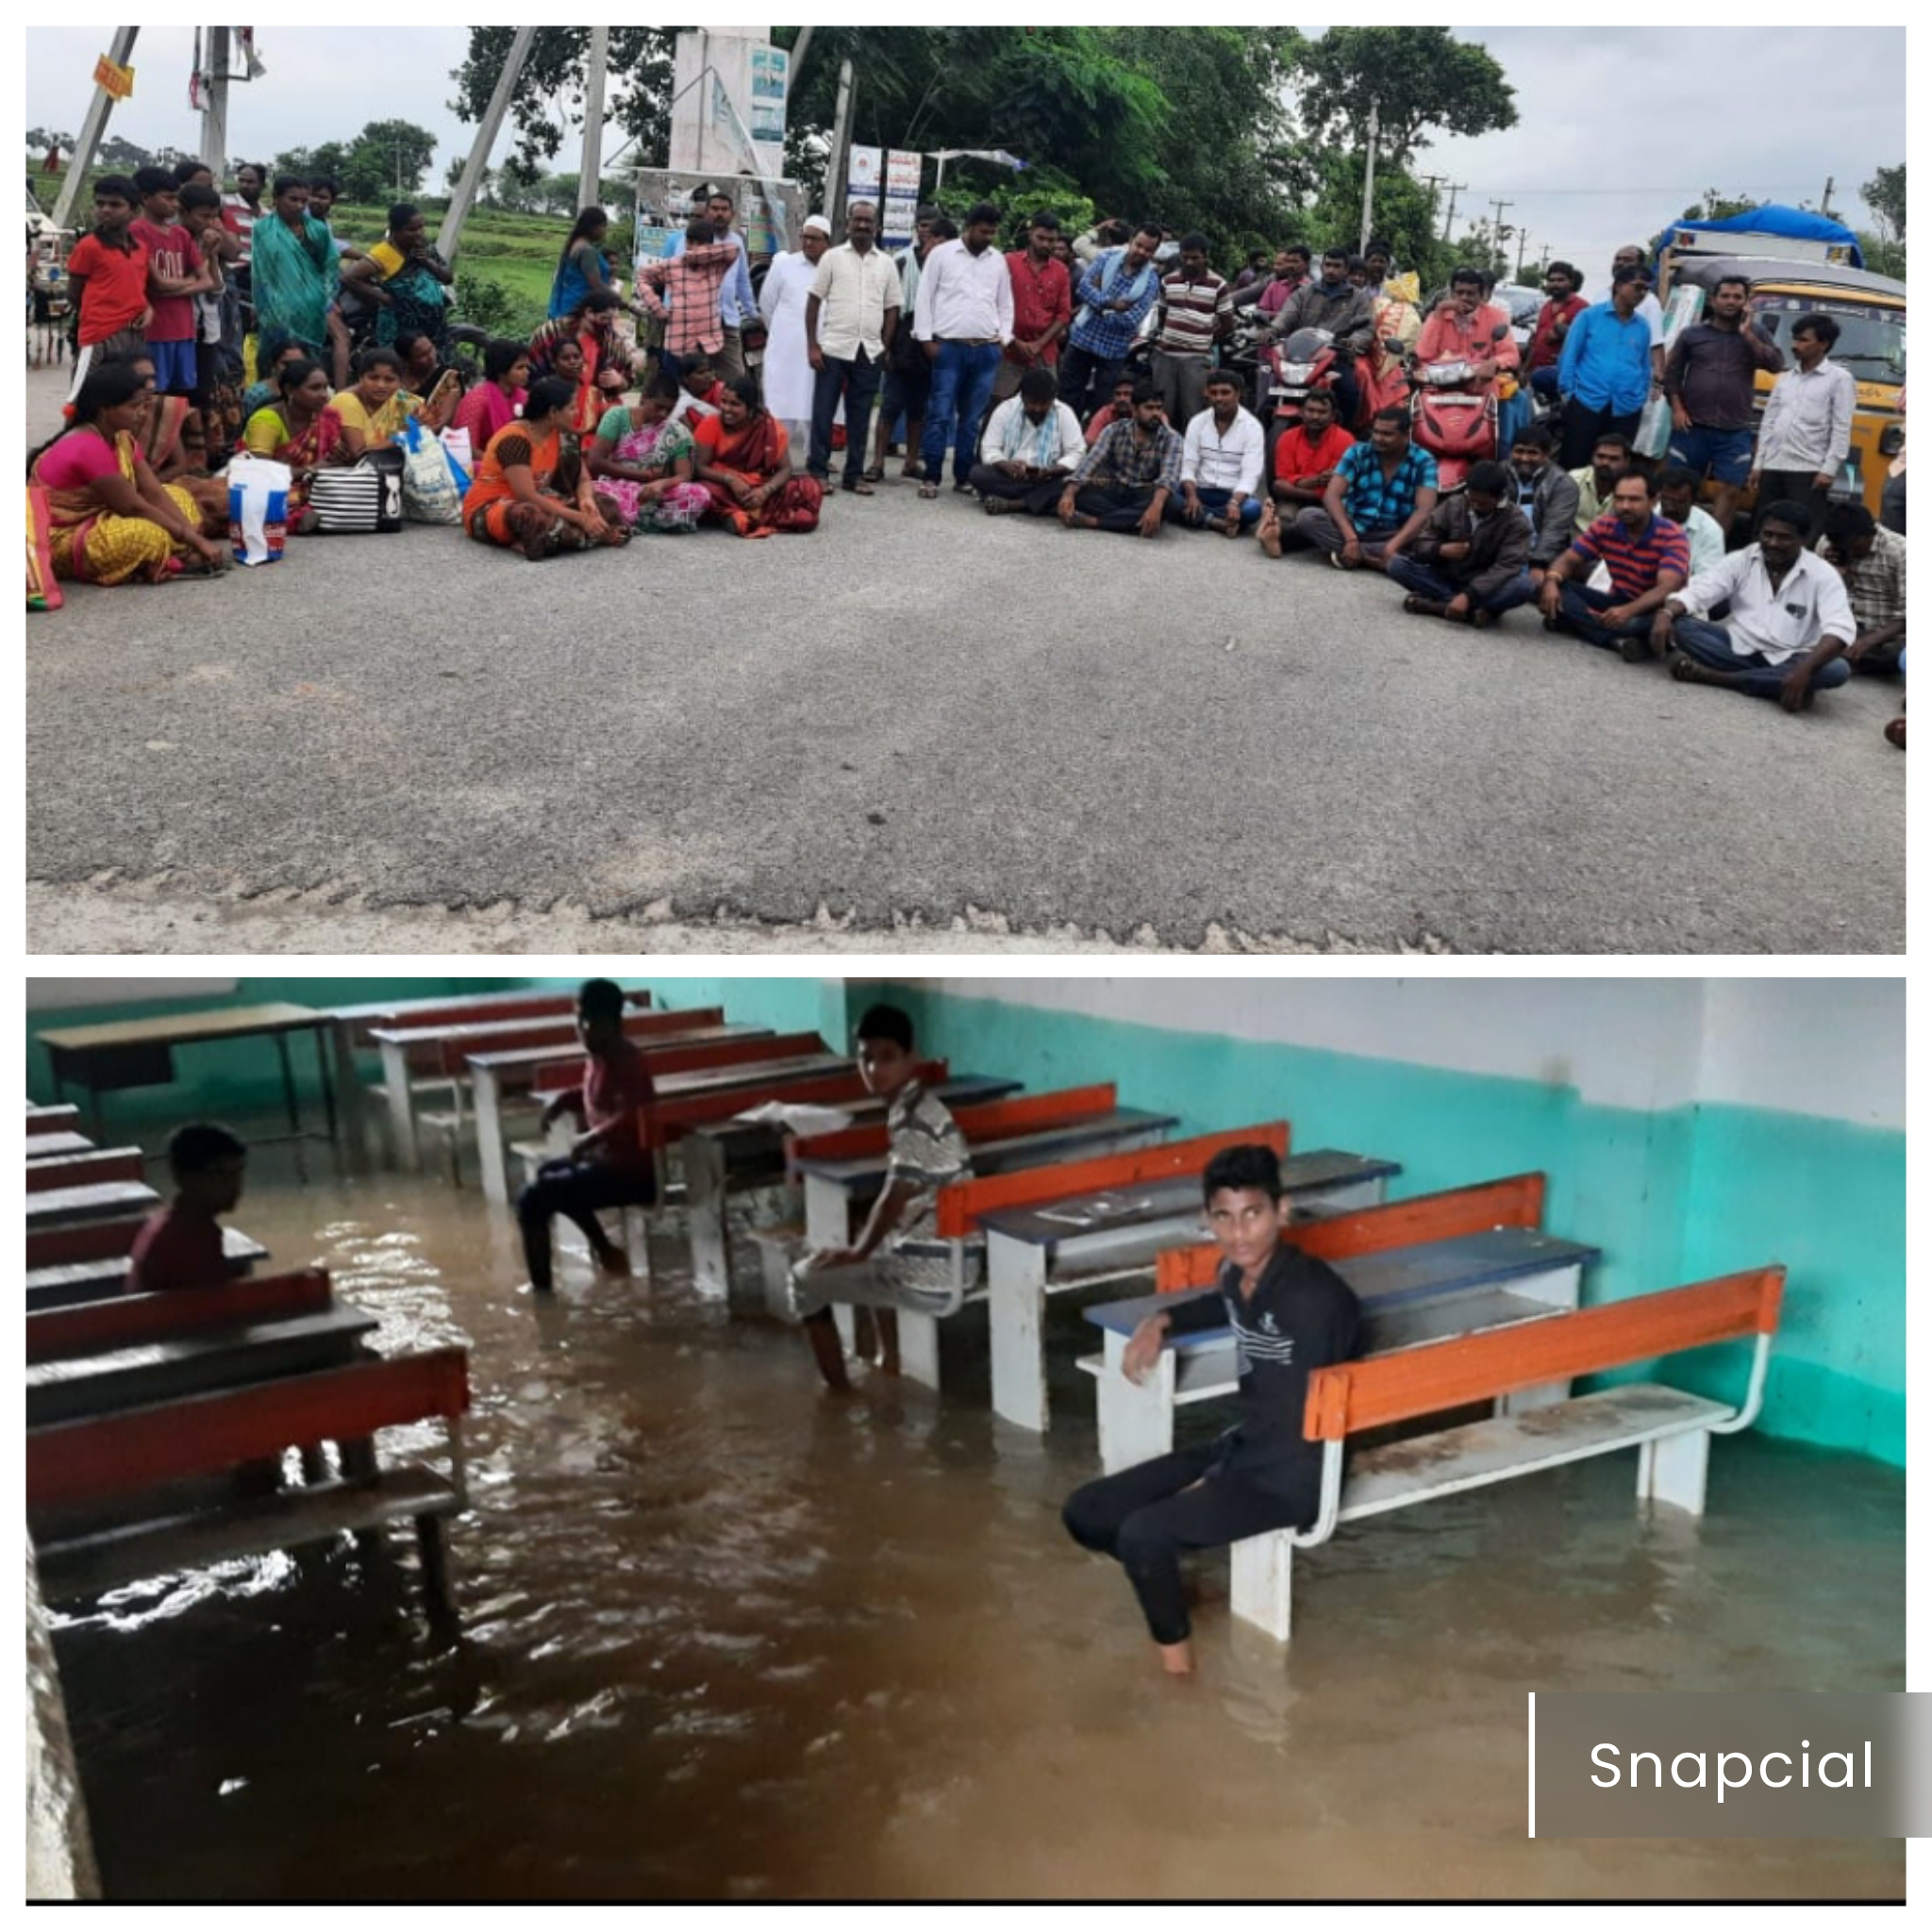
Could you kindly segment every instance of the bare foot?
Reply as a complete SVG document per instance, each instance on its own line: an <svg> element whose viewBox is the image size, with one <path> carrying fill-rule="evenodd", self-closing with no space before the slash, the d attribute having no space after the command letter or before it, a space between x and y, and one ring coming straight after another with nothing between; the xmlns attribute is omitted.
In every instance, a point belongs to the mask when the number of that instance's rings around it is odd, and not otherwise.
<svg viewBox="0 0 1932 1932"><path fill-rule="evenodd" d="M614 1278L630 1278L634 1272L628 1255L622 1249L612 1245L597 1254L596 1263L601 1274Z"/></svg>
<svg viewBox="0 0 1932 1932"><path fill-rule="evenodd" d="M1903 713L1886 725L1884 735L1887 741L1902 750L1906 748L1906 720Z"/></svg>
<svg viewBox="0 0 1932 1932"><path fill-rule="evenodd" d="M1271 505L1265 508L1257 534L1260 545L1266 554L1272 558L1279 558L1282 554L1281 530L1278 514Z"/></svg>
<svg viewBox="0 0 1932 1932"><path fill-rule="evenodd" d="M1191 1640L1184 1640L1177 1644L1158 1646L1163 1670L1169 1675L1192 1674L1194 1665Z"/></svg>

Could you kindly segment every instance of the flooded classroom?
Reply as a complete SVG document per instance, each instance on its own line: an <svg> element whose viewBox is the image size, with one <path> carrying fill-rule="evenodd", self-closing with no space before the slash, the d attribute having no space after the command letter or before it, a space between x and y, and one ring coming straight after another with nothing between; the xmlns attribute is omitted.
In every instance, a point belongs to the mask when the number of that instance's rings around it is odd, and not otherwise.
<svg viewBox="0 0 1932 1932"><path fill-rule="evenodd" d="M1902 980L661 977L641 969L602 981L374 977L28 980L28 1895L140 1900L1904 1899L1902 1840L1526 1836L1527 1691L1896 1691L1906 1688L1904 989ZM1340 1341L1286 1349L1249 1294L1347 1305ZM1305 1499L1203 1521L1200 1494L1284 1495L1306 1475ZM1185 1470L1145 1508L1120 1487L1170 1463ZM212 1214L215 1261L183 1260Z"/></svg>

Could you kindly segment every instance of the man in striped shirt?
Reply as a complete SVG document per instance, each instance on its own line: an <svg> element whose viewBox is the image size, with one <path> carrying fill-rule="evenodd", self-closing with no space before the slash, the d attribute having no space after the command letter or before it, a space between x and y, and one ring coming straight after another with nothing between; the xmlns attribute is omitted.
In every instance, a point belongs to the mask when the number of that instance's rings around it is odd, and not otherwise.
<svg viewBox="0 0 1932 1932"><path fill-rule="evenodd" d="M859 1235L849 1247L812 1251L793 1263L791 1297L824 1378L832 1389L846 1390L851 1384L831 1306L840 1302L877 1312L859 1321L860 1353L871 1354L873 1323L876 1323L877 1365L891 1374L899 1371L898 1308L935 1314L952 1312L960 1291L977 1285L983 1250L969 1241L958 1258L936 1232L936 1201L942 1186L973 1175L964 1138L944 1104L917 1079L912 1021L898 1008L876 1004L862 1016L856 1032L858 1069L870 1093L887 1098L890 1157L885 1184Z"/></svg>
<svg viewBox="0 0 1932 1932"><path fill-rule="evenodd" d="M1548 630L1570 630L1592 644L1620 650L1626 663L1641 662L1652 656L1652 616L1690 577L1689 541L1684 528L1664 518L1657 508L1655 481L1645 471L1626 468L1615 481L1611 510L1579 535L1545 575L1539 598ZM1585 581L1601 562L1612 579L1610 591L1592 589Z"/></svg>
<svg viewBox="0 0 1932 1932"><path fill-rule="evenodd" d="M1205 408L1205 391L1214 347L1232 334L1234 299L1229 284L1208 266L1207 238L1191 232L1180 241L1180 270L1162 279L1151 368L1153 379L1160 391L1170 424L1191 425Z"/></svg>

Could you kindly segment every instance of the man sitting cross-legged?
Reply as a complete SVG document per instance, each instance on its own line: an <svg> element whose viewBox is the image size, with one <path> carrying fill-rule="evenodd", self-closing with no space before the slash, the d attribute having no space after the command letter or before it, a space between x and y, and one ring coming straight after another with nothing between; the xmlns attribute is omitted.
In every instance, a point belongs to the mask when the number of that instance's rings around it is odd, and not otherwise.
<svg viewBox="0 0 1932 1932"><path fill-rule="evenodd" d="M1314 389L1303 399L1301 421L1279 437L1274 444L1271 498L1264 508L1257 534L1263 551L1274 558L1291 549L1307 546L1294 527L1296 518L1304 508L1320 508L1338 464L1356 440L1337 422L1334 396L1327 390Z"/></svg>
<svg viewBox="0 0 1932 1932"><path fill-rule="evenodd" d="M541 1116L544 1130L568 1112L584 1123L567 1156L544 1162L517 1201L517 1211L532 1291L546 1294L553 1291L551 1220L560 1213L583 1231L603 1272L621 1276L630 1272L627 1257L605 1233L596 1217L599 1209L653 1204L656 1198L654 1167L641 1115L653 1097L652 1083L639 1050L623 1033L625 1001L622 990L609 980L594 979L583 984L578 995L577 1027L587 1054L581 1085L554 1098Z"/></svg>
<svg viewBox="0 0 1932 1932"><path fill-rule="evenodd" d="M1357 444L1342 455L1325 490L1322 507L1303 509L1294 521L1297 534L1310 546L1323 552L1334 567L1385 569L1389 556L1400 554L1424 525L1437 502L1438 471L1433 456L1411 441L1407 409L1394 406L1378 411L1372 420L1370 442Z"/></svg>
<svg viewBox="0 0 1932 1932"><path fill-rule="evenodd" d="M1100 440L1089 448L1061 491L1057 513L1070 528L1107 530L1150 538L1158 537L1167 506L1179 492L1183 438L1163 422L1160 394L1151 382L1143 381L1134 391L1132 418L1114 423Z"/></svg>
<svg viewBox="0 0 1932 1932"><path fill-rule="evenodd" d="M1857 631L1851 603L1838 570L1804 547L1812 531L1807 508L1795 503L1774 503L1760 511L1757 541L1696 576L1665 601L1653 621L1653 639L1657 651L1671 650L1671 674L1681 681L1707 683L1778 700L1789 713L1809 708L1814 692L1848 682L1852 671L1844 654ZM1724 622L1711 621L1722 610Z"/></svg>
<svg viewBox="0 0 1932 1932"><path fill-rule="evenodd" d="M1571 548L1554 562L1538 593L1547 630L1570 630L1590 643L1619 650L1627 663L1641 662L1652 656L1652 618L1658 607L1690 578L1687 532L1658 513L1654 478L1635 468L1624 470L1614 484L1611 510L1576 537ZM1609 591L1590 588L1585 580L1601 562L1612 578Z"/></svg>
<svg viewBox="0 0 1932 1932"><path fill-rule="evenodd" d="M889 1100L887 1122L890 1153L886 1182L859 1235L849 1247L811 1251L793 1262L790 1295L824 1378L834 1390L849 1389L849 1377L831 1307L840 1303L876 1311L879 1366L895 1374L899 1367L897 1308L938 1313L950 1304L955 1278L950 1244L937 1237L935 1220L936 1198L941 1187L973 1174L964 1139L945 1105L916 1078L912 1021L898 1008L877 1004L862 1016L856 1034L858 1069L869 1092ZM977 1283L982 1250L969 1242L962 1262L961 1286ZM861 1353L869 1352L861 1320Z"/></svg>
<svg viewBox="0 0 1932 1932"><path fill-rule="evenodd" d="M1208 405L1189 422L1184 438L1181 499L1167 507L1168 519L1193 527L1212 527L1232 538L1257 524L1263 511L1259 492L1266 457L1265 437L1259 422L1241 405L1240 380L1229 371L1216 369L1206 377L1205 390Z"/></svg>
<svg viewBox="0 0 1932 1932"><path fill-rule="evenodd" d="M1410 614L1443 618L1485 629L1507 611L1530 602L1534 593L1528 569L1531 530L1514 500L1509 470L1500 463L1485 460L1471 467L1465 491L1439 504L1407 551L1388 559L1387 575L1408 592L1403 608Z"/></svg>
<svg viewBox="0 0 1932 1932"><path fill-rule="evenodd" d="M1053 515L1068 478L1087 452L1078 421L1071 408L1058 400L1058 378L1053 368L1036 364L1020 376L1018 392L994 408L981 441L980 458L969 475L989 516L1018 511L1038 516Z"/></svg>
<svg viewBox="0 0 1932 1932"><path fill-rule="evenodd" d="M1082 1547L1114 1557L1125 1569L1166 1671L1176 1675L1192 1670L1190 1621L1178 1560L1184 1551L1220 1548L1263 1532L1309 1525L1319 1514L1323 1449L1303 1437L1303 1419L1310 1371L1352 1359L1358 1346L1359 1306L1353 1291L1327 1264L1280 1241L1288 1216L1276 1155L1265 1145L1240 1145L1218 1152L1204 1171L1203 1186L1208 1225L1224 1257L1217 1293L1183 1299L1141 1322L1126 1347L1123 1369L1141 1382L1158 1360L1165 1337L1233 1326L1239 1362L1238 1424L1209 1446L1174 1452L1081 1487L1064 1505L1063 1523Z"/></svg>

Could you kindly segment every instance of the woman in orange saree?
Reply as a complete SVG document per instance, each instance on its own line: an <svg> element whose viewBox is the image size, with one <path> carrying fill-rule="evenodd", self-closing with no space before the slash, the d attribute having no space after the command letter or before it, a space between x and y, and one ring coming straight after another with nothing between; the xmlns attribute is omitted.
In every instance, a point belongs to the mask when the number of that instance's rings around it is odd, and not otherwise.
<svg viewBox="0 0 1932 1932"><path fill-rule="evenodd" d="M712 502L708 515L724 523L741 537L758 538L785 532L803 534L817 529L824 493L816 479L792 475L787 429L764 409L756 383L746 376L725 385L715 415L705 417L694 428L696 480L708 488Z"/></svg>

